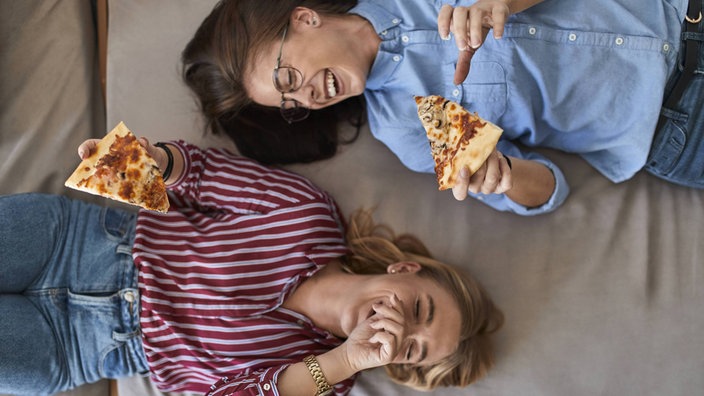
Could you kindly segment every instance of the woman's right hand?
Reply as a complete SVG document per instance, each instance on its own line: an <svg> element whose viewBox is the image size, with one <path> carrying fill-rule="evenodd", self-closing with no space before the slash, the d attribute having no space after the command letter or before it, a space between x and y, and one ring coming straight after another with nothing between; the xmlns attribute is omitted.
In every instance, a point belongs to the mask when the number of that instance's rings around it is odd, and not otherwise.
<svg viewBox="0 0 704 396"><path fill-rule="evenodd" d="M404 336L404 320L403 313L392 300L391 305L385 305L379 302L373 306L375 314L357 326L350 334L344 344L348 363L355 372L367 369L386 365L393 362L399 352Z"/></svg>
<svg viewBox="0 0 704 396"><path fill-rule="evenodd" d="M441 9L438 16L438 31L441 37L449 39L450 32L454 34L457 47L460 52L453 81L455 85L462 83L466 78L469 72L470 63L475 51L482 45L488 34L489 29L493 28L494 37L498 39L502 37L506 21L510 13L509 7L506 0L479 0L469 7L453 7L445 4Z"/></svg>

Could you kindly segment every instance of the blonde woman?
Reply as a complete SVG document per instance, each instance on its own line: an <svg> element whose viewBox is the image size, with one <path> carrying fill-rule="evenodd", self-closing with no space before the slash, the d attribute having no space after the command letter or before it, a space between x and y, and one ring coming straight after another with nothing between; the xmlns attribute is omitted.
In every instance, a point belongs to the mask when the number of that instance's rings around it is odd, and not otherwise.
<svg viewBox="0 0 704 396"><path fill-rule="evenodd" d="M219 149L204 150L181 141L155 145L141 139L161 169L172 169L165 177L172 209L165 214L141 210L138 214L86 204L59 196L29 194L0 197L0 254L3 266L0 279L0 340L0 394L50 394L102 379L149 373L152 381L163 391L191 391L254 396L272 388L282 395L348 393L358 372L383 365L395 381L421 390L442 386L465 386L485 374L493 362L489 337L502 324L502 315L479 284L453 267L431 259L425 247L411 235L395 236L388 228L374 224L369 213L361 211L351 217L346 235L344 222L333 199L301 176L267 167ZM79 146L79 155L85 159L95 147L94 139Z"/></svg>

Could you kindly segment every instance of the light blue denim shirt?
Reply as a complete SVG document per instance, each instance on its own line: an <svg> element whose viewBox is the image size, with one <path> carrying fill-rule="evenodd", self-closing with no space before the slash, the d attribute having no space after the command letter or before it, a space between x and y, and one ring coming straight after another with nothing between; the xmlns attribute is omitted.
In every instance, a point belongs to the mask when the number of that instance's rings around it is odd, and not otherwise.
<svg viewBox="0 0 704 396"><path fill-rule="evenodd" d="M474 54L468 79L458 86L452 83L458 52L454 40L442 40L437 31L437 14L442 5L471 5L474 1L406 0L363 0L351 11L370 21L383 41L368 77L365 94L368 104L369 122L373 135L388 146L408 168L420 172L434 173L434 164L413 96L438 94L456 102L505 129L497 149L506 155L539 161L551 169L557 182L554 194L544 206L529 209L513 202L504 195L474 195L494 208L526 215L545 213L555 209L566 199L569 189L563 173L549 159L532 151L531 147L547 147L579 154L613 182L630 179L645 163L657 121L667 78L675 68L681 24L687 4L687 0L548 0L509 18L502 40L494 40L491 32L484 45Z"/></svg>

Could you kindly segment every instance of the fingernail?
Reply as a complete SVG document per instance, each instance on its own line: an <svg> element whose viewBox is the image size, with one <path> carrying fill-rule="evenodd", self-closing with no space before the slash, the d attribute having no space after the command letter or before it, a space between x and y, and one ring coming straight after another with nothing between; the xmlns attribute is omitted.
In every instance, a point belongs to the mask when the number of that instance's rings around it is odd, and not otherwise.
<svg viewBox="0 0 704 396"><path fill-rule="evenodd" d="M447 34L443 36L441 34L441 39L447 41L451 39L450 34Z"/></svg>

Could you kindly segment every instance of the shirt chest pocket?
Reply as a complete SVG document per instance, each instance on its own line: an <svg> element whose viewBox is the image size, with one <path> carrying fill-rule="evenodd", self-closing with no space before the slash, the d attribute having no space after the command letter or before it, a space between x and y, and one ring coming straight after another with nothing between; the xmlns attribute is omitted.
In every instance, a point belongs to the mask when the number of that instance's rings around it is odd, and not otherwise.
<svg viewBox="0 0 704 396"><path fill-rule="evenodd" d="M505 113L507 102L507 88L505 70L499 63L484 61L472 63L468 77L461 85L451 85L452 78L447 79L450 83L445 88L445 98L459 103L468 110L476 113L481 117L495 123ZM443 72L445 76L454 76L455 62L445 64Z"/></svg>

